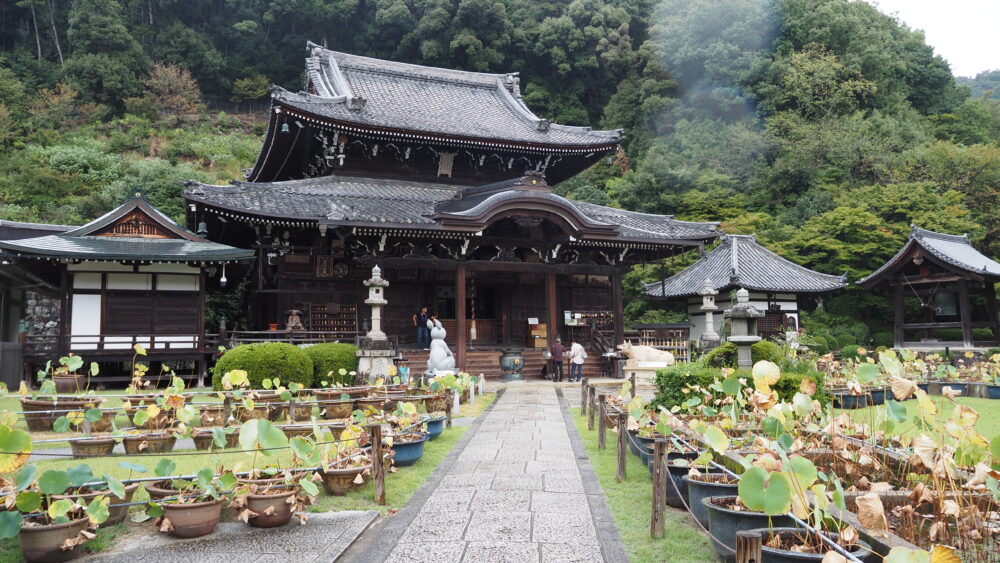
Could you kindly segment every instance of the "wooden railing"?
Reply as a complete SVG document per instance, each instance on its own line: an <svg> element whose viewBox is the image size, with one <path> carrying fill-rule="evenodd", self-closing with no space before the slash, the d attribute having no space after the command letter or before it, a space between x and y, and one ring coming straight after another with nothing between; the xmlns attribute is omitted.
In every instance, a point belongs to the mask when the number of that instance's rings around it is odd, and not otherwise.
<svg viewBox="0 0 1000 563"><path fill-rule="evenodd" d="M70 335L62 337L54 335L27 334L24 339L23 354L25 358L52 358L71 351L88 357L106 355L126 356L131 354L134 346L140 343L147 351L176 355L191 355L202 354L213 340L212 335L184 334L160 334L138 335L113 334L93 335Z"/></svg>
<svg viewBox="0 0 1000 563"><path fill-rule="evenodd" d="M273 331L232 331L220 336L220 340L224 341L230 345L245 344L263 342L285 342L293 344L311 344L337 341L354 343L362 333L358 331L349 332L341 331L296 331L277 330Z"/></svg>

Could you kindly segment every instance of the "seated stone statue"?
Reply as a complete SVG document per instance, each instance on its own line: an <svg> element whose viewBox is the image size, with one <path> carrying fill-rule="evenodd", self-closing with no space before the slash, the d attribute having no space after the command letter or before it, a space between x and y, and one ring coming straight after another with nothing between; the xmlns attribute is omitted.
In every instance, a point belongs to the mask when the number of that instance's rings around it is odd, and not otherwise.
<svg viewBox="0 0 1000 563"><path fill-rule="evenodd" d="M298 310L291 310L286 322L286 331L296 331L305 330L305 326L303 324Z"/></svg>

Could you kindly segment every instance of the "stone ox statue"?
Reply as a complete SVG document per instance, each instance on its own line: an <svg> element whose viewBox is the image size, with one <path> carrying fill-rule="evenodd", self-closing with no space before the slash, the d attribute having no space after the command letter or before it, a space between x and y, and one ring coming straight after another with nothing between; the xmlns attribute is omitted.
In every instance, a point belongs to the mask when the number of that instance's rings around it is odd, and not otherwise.
<svg viewBox="0 0 1000 563"><path fill-rule="evenodd" d="M634 345L629 342L626 342L617 346L619 351L630 359L636 362L656 362L663 363L669 366L675 364L675 359L672 353L649 346L643 345Z"/></svg>

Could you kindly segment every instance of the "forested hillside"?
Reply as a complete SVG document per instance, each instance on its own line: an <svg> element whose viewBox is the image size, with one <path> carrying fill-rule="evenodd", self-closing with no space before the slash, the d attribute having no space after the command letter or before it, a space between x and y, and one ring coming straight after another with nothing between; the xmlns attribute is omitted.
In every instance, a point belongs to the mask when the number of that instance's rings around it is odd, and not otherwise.
<svg viewBox="0 0 1000 563"><path fill-rule="evenodd" d="M335 0L13 0L0 4L0 218L78 223L101 213L135 187L142 187L166 212L181 215L181 179L224 181L237 178L256 156L264 127L246 109L260 106L269 83L299 88L307 39L338 50L410 62L483 71L520 71L525 101L539 114L559 122L626 129L624 152L557 188L575 198L689 219L722 221L727 231L753 233L767 246L811 268L856 278L876 268L899 248L913 223L932 229L967 233L994 256L1000 253L1000 101L989 95L995 72L957 85L948 66L917 33L862 2L839 0ZM885 323L881 299L853 294L827 302L829 311L870 321L850 329L864 342ZM631 284L682 268L691 258L637 271ZM639 317L647 306L636 302L629 314Z"/></svg>

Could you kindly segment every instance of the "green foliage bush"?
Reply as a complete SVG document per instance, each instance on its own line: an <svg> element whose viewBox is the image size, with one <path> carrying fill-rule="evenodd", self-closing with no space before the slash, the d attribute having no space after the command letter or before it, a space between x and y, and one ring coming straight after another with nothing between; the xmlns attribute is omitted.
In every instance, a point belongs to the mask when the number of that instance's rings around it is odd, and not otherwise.
<svg viewBox="0 0 1000 563"><path fill-rule="evenodd" d="M850 334L837 335L836 339L837 345L841 348L857 344L857 340L855 336Z"/></svg>
<svg viewBox="0 0 1000 563"><path fill-rule="evenodd" d="M705 365L715 368L728 367L733 368L737 367L737 348L735 344L731 342L725 342L705 355L702 361ZM771 341L763 340L756 343L751 346L752 361L755 363L764 360L777 363L781 360L782 356L781 348L775 343Z"/></svg>
<svg viewBox="0 0 1000 563"><path fill-rule="evenodd" d="M880 331L882 332L877 332L872 335L872 345L877 348L880 347L890 347L894 345L894 335L890 332Z"/></svg>
<svg viewBox="0 0 1000 563"><path fill-rule="evenodd" d="M284 386L293 381L308 387L312 385L314 372L312 360L306 352L292 344L277 342L268 342L238 346L226 352L218 361L213 369L213 388L220 391L222 375L233 370L246 370L251 386L259 389L263 380L279 378Z"/></svg>
<svg viewBox="0 0 1000 563"><path fill-rule="evenodd" d="M314 373L313 381L318 384L322 381L344 383L349 383L350 376L340 376L337 372L341 369L352 371L356 371L358 366L357 348L354 344L330 342L317 344L304 349L305 353L309 356L313 363ZM333 371L333 376L329 375Z"/></svg>
<svg viewBox="0 0 1000 563"><path fill-rule="evenodd" d="M845 360L852 359L856 359L860 357L858 350L860 347L856 345L850 345L844 346L841 350L841 358Z"/></svg>
<svg viewBox="0 0 1000 563"><path fill-rule="evenodd" d="M721 369L698 364L681 364L658 370L655 381L657 392L650 405L652 409L662 406L668 410L683 403L693 396L689 393L684 393L683 389L696 385L706 390L714 381L722 379ZM783 371L777 383L772 386L782 401L791 401L796 393L799 392L803 379L810 378L816 385L815 399L825 406L829 400L824 388L824 374L804 366L793 371ZM752 376L746 369L734 372L733 377L744 378L752 385Z"/></svg>

